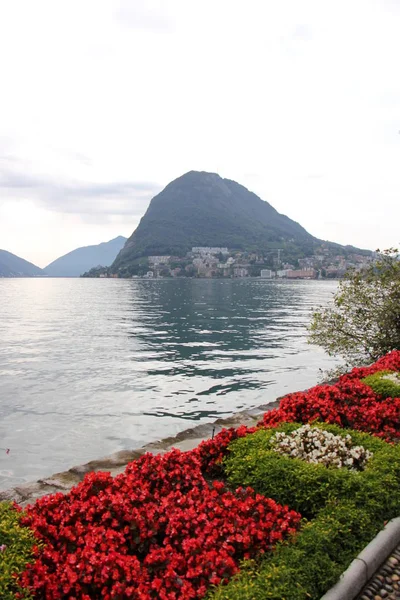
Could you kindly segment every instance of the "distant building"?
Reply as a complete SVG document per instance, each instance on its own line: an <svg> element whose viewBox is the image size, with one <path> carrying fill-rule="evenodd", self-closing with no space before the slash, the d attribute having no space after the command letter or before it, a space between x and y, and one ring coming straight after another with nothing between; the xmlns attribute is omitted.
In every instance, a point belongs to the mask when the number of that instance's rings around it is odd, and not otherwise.
<svg viewBox="0 0 400 600"><path fill-rule="evenodd" d="M227 248L225 247L192 247L192 253L195 254L205 255L210 254L210 255L215 254L227 254L229 253Z"/></svg>
<svg viewBox="0 0 400 600"><path fill-rule="evenodd" d="M153 271L148 271L145 276L147 278L153 278L154 276L154 275Z"/></svg>
<svg viewBox="0 0 400 600"><path fill-rule="evenodd" d="M282 270L278 270L276 273L278 278L286 278L288 274L289 271L286 269Z"/></svg>
<svg viewBox="0 0 400 600"><path fill-rule="evenodd" d="M235 277L247 277L248 275L248 270L245 268L241 267L237 267L233 269L234 278Z"/></svg>
<svg viewBox="0 0 400 600"><path fill-rule="evenodd" d="M260 274L261 278L269 278L269 279L273 277L273 271L269 269L262 269Z"/></svg>
<svg viewBox="0 0 400 600"><path fill-rule="evenodd" d="M310 268L310 269L293 270L289 270L287 273L287 278L292 279L312 279L316 278L317 274L316 270Z"/></svg>

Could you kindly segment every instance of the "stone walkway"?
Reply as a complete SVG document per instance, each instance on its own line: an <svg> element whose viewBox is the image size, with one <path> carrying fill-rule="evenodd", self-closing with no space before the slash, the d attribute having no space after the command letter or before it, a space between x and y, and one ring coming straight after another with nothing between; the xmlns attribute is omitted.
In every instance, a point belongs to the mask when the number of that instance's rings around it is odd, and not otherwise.
<svg viewBox="0 0 400 600"><path fill-rule="evenodd" d="M356 600L400 600L400 544L383 564L370 581L364 588L359 595Z"/></svg>

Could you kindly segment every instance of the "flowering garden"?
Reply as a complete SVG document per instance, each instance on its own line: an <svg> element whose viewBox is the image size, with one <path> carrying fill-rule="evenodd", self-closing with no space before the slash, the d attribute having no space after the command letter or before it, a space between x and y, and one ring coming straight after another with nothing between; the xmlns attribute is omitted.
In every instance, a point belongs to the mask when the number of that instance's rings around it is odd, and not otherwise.
<svg viewBox="0 0 400 600"><path fill-rule="evenodd" d="M68 493L45 496L23 510L16 505L0 503L0 597L5 599L62 600L115 600L251 599L319 599L360 551L390 518L400 515L400 429L400 397L388 396L386 381L396 384L400 365L400 351L394 351L367 367L354 369L332 385L319 385L307 391L290 394L282 399L278 408L266 413L257 427L224 430L188 453L174 450L162 455L147 454L129 464L123 473L113 478L106 472L91 473ZM381 393L383 377L385 393Z"/></svg>

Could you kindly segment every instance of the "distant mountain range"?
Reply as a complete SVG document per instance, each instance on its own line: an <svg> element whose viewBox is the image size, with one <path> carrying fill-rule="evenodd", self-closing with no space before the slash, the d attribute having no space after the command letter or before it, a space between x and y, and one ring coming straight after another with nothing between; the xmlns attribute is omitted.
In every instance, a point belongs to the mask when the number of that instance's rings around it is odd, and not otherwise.
<svg viewBox="0 0 400 600"><path fill-rule="evenodd" d="M234 181L222 178L214 173L190 171L167 185L159 194L154 197L136 229L128 239L120 236L108 242L76 249L52 262L44 270L4 250L0 251L0 277L27 276L76 277L81 275L98 276L102 273L130 276L147 270L149 256L185 257L193 246L226 247L230 250L260 255L266 257L264 264L272 260L271 256L279 250L281 262L296 264L300 258L310 257L322 252L345 255L356 252L365 255L371 255L370 251L320 240L309 233L299 223L280 213L270 204Z"/></svg>
<svg viewBox="0 0 400 600"><path fill-rule="evenodd" d="M106 267L112 264L115 258L124 245L127 239L121 235L107 242L104 242L99 244L78 248L57 259L45 267L44 271L48 276L55 277L77 277L94 267L101 266Z"/></svg>
<svg viewBox="0 0 400 600"><path fill-rule="evenodd" d="M44 274L43 270L31 263L5 250L0 250L0 277L32 277L43 276Z"/></svg>
<svg viewBox="0 0 400 600"><path fill-rule="evenodd" d="M84 272L100 265L104 267L111 265L118 253L124 245L127 238L119 236L112 240L95 245L78 248L57 259L51 263L44 269L42 269L27 261L5 250L0 250L0 277L78 277Z"/></svg>
<svg viewBox="0 0 400 600"><path fill-rule="evenodd" d="M308 233L300 224L281 214L272 206L241 185L231 180L222 178L217 174L213 173L190 171L167 185L159 194L154 197L140 223L118 255L111 267L110 271L125 276L130 274L142 257L162 255L183 256L193 247L200 246L223 247L250 252L266 253L273 248L281 248L283 260L293 261L300 257L311 256L322 243L339 251L351 248L328 242L324 242Z"/></svg>

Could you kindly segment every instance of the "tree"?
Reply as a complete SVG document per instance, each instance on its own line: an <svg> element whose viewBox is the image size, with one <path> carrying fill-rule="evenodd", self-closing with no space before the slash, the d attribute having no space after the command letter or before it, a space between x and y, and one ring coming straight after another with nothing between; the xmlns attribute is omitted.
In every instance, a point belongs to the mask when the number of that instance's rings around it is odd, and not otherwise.
<svg viewBox="0 0 400 600"><path fill-rule="evenodd" d="M339 283L339 287L333 299L333 306L314 310L309 330L309 342L322 346L330 356L340 355L344 358L348 366L373 361L393 349L400 349L400 261L397 249L391 248L382 252L377 249L378 259L362 272L350 270Z"/></svg>

